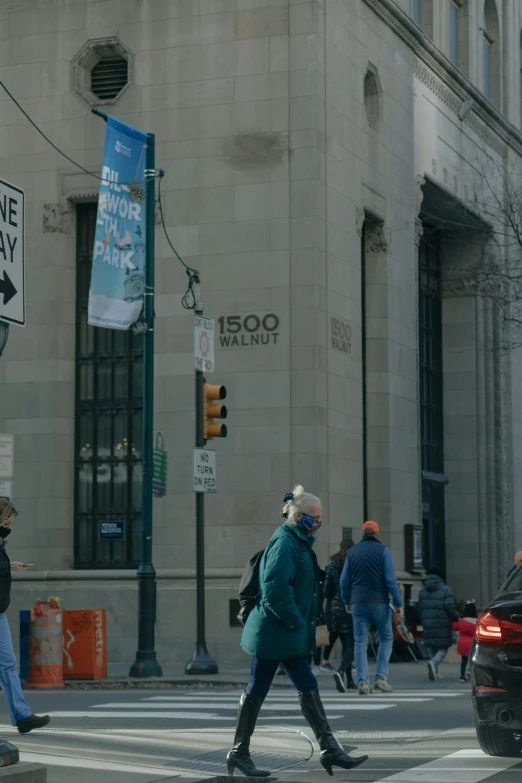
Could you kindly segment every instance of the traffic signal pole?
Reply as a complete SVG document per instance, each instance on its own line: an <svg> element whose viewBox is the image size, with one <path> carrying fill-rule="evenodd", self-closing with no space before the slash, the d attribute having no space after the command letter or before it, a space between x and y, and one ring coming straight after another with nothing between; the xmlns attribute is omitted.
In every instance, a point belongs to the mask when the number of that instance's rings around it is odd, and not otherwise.
<svg viewBox="0 0 522 783"><path fill-rule="evenodd" d="M195 492L196 522L196 592L197 614L197 637L195 651L192 660L185 666L185 673L198 675L213 674L218 673L218 665L208 651L205 636L205 561L204 538L205 512L205 492ZM205 382L203 372L195 369L195 424L195 447L200 449L205 447L204 430L205 426L204 405L204 386ZM203 316L203 309L196 309L194 314Z"/></svg>

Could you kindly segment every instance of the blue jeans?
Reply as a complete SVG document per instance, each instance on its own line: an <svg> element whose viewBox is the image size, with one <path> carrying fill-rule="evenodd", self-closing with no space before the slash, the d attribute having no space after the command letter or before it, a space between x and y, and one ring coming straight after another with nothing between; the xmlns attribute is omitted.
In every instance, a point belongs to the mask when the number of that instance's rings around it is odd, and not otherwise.
<svg viewBox="0 0 522 783"><path fill-rule="evenodd" d="M13 647L11 633L5 613L0 613L0 683L6 699L13 727L20 720L30 717L32 713L24 697L18 673L16 659Z"/></svg>
<svg viewBox="0 0 522 783"><path fill-rule="evenodd" d="M369 683L368 659L367 652L369 631L373 620L379 636L379 643L376 666L376 678L388 679L388 667L393 645L393 634L391 620L391 611L388 604L359 602L351 605L351 612L354 623L355 653L355 659L358 683Z"/></svg>
<svg viewBox="0 0 522 783"><path fill-rule="evenodd" d="M276 660L259 659L253 656L251 667L250 678L246 690L246 694L258 697L265 698L268 692L280 662ZM299 693L317 689L318 685L317 681L311 670L307 657L301 657L281 661L289 677Z"/></svg>

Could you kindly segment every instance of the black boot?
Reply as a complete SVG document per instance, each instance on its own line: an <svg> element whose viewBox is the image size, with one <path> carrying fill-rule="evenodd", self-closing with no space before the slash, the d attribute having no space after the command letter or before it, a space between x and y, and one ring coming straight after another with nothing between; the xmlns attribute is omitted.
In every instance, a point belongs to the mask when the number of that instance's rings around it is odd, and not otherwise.
<svg viewBox="0 0 522 783"><path fill-rule="evenodd" d="M314 690L301 693L299 697L302 712L305 719L311 727L315 735L321 750L320 763L329 775L333 775L332 766L338 766L344 769L353 769L367 760L368 756L352 757L343 750L333 735L327 720L318 690Z"/></svg>
<svg viewBox="0 0 522 783"><path fill-rule="evenodd" d="M246 776L267 777L271 775L269 771L257 769L250 755L250 740L255 728L256 723L264 698L250 695L243 693L238 706L236 730L233 749L227 754L227 767L229 775L233 775L236 768Z"/></svg>

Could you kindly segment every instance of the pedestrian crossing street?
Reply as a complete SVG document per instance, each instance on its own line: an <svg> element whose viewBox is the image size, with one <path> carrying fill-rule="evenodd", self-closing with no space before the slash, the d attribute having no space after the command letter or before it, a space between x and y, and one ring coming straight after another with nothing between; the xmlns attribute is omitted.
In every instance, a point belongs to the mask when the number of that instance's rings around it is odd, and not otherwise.
<svg viewBox="0 0 522 783"><path fill-rule="evenodd" d="M144 695L126 692L106 693L102 699L93 692L93 703L81 709L51 711L49 715L54 718L130 719L217 722L234 722L240 693L236 691L218 691L209 689L190 692L184 691L166 691L164 695ZM334 721L353 713L391 711L405 705L426 705L435 700L469 698L469 691L451 690L398 690L391 694L374 693L370 696L364 697L355 692L340 693L325 689L322 693L323 703L329 719ZM294 721L302 719L296 691L292 688L281 688L270 692L260 713L259 721Z"/></svg>

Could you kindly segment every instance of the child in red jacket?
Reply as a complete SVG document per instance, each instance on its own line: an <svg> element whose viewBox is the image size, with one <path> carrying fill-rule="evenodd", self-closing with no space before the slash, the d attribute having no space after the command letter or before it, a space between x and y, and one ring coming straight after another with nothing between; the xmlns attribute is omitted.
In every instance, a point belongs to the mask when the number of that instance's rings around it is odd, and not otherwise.
<svg viewBox="0 0 522 783"><path fill-rule="evenodd" d="M460 682L466 682L466 670L470 654L473 637L477 620L477 612L475 600L467 601L467 603L461 619L452 623L453 630L460 632L457 648L457 653L461 655L461 671Z"/></svg>

